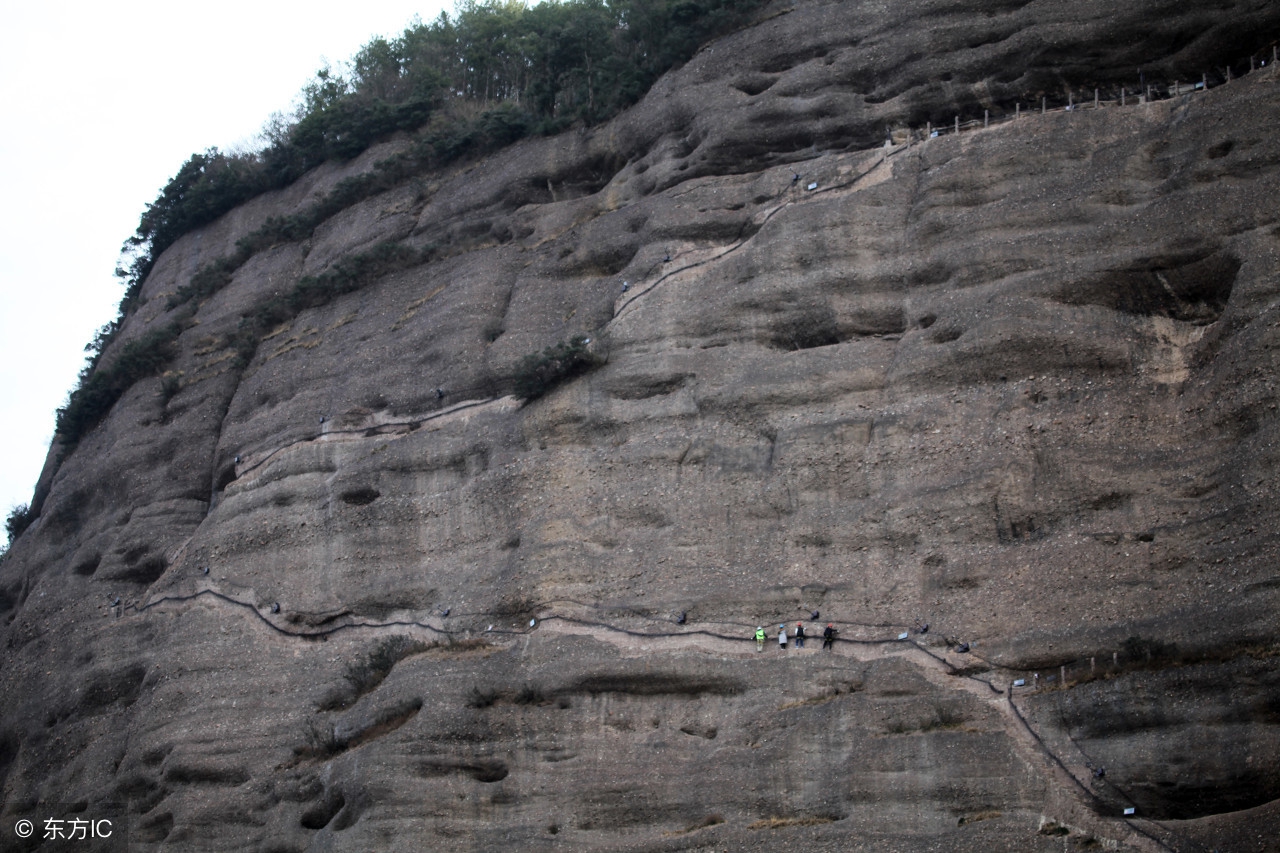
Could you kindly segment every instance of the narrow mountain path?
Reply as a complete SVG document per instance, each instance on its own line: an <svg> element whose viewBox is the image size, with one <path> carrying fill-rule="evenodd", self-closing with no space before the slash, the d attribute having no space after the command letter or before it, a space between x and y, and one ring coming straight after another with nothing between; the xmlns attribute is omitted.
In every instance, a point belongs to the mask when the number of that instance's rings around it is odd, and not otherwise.
<svg viewBox="0 0 1280 853"><path fill-rule="evenodd" d="M1199 849L1191 846L1172 847L1156 836L1169 834L1168 827L1135 818L1108 818L1097 814L1102 803L1086 784L1092 773L1082 754L1058 755L1044 742L1017 704L1012 684L1018 674L984 660L972 652L963 654L931 648L912 636L905 637L886 627L839 622L860 637L838 637L832 652L821 650L821 636L810 637L810 647L778 653L771 634L766 653L756 652L751 625L732 622L708 622L674 631L649 617L630 628L604 621L610 615L578 601L564 601L576 615L555 613L550 601L538 609L543 615L518 628L490 625L480 632L449 629L442 615L425 621L403 619L383 622L349 621L319 630L299 631L286 624L272 611L224 593L207 583L189 595L160 595L141 605L126 605L123 609L144 617L152 608L189 605L202 598L215 606L227 606L252 614L263 629L275 634L307 641L353 631L374 637L419 630L433 639L480 635L500 645L529 639L534 633L587 637L614 647L625 657L650 657L656 653L689 652L722 658L759 658L763 667L785 655L792 659L816 655L832 655L862 664L893 658L912 663L929 683L944 692L962 691L995 711L1022 758L1043 775L1057 798L1047 803L1047 818L1075 832L1105 839L1145 853ZM479 617L483 613L456 613L453 617Z"/></svg>
<svg viewBox="0 0 1280 853"><path fill-rule="evenodd" d="M943 691L962 690L999 714L1006 730L1026 762L1038 769L1058 792L1076 806L1069 816L1060 818L1059 822L1101 838L1110 839L1145 853L1157 853L1174 850L1131 821L1105 818L1096 814L1097 798L1081 780L1092 776L1081 755L1061 757L1050 750L1015 704L1012 685L1014 677L992 665L992 681L963 673L964 661L951 662L970 655L940 654L910 639L887 638L883 640L837 640L833 653L865 664L893 657L913 663L929 682ZM739 640L708 632L682 634L638 635L572 619L549 617L539 622L540 630L567 635L587 636L613 646L629 657L649 656L655 652L692 651L723 657L749 658L758 654L750 637ZM786 650L782 655L799 656L833 654L820 648L820 637L810 637L812 648ZM775 661L780 653L772 647L777 637L770 635L766 652Z"/></svg>

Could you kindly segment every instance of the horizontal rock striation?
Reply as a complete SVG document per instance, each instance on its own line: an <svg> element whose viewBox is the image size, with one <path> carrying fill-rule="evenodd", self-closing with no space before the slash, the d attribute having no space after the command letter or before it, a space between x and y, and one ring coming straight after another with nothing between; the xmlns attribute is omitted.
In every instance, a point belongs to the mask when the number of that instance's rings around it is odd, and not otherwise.
<svg viewBox="0 0 1280 853"><path fill-rule="evenodd" d="M131 849L254 850L949 850L1266 850L1277 830L1280 683L1276 682L1276 372L1280 295L1280 77L1247 61L1280 31L1274 5L1226 1L1209 10L1172 3L800 2L770 6L757 25L711 44L609 125L521 143L480 163L410 178L325 220L308 239L259 249L199 302L182 304L182 288L270 218L294 214L408 145L396 138L345 164L329 164L183 238L160 257L115 348L183 319L169 371L134 384L78 446L51 450L38 517L0 564L0 778L5 832L42 803L123 807ZM570 375L547 374L548 349L580 338L583 357ZM534 400L512 396L520 376L541 358L547 385ZM807 627L808 647L778 651L777 627ZM1133 90L1155 80L1161 97L1139 104ZM830 621L840 632L831 651L815 636Z"/></svg>

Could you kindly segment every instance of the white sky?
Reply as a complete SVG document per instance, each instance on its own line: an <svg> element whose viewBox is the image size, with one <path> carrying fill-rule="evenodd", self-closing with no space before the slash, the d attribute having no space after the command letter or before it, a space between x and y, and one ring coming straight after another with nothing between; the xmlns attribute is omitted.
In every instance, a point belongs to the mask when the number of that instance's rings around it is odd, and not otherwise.
<svg viewBox="0 0 1280 853"><path fill-rule="evenodd" d="M112 319L124 288L113 275L122 242L133 233L143 210L192 153L214 146L226 149L252 140L273 111L290 111L299 91L326 59L338 66L375 35L396 36L417 16L428 22L454 7L453 0L363 0L319 7L279 0L229 0L213 5L126 1L46 0L7 4L0 33L0 393L0 517L30 499L52 437L55 410L64 402L84 362L83 348L99 327Z"/></svg>

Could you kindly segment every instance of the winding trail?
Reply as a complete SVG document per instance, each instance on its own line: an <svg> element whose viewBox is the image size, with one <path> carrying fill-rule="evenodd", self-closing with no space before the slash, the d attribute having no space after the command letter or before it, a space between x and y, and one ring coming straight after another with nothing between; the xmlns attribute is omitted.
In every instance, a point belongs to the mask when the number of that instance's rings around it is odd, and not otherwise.
<svg viewBox="0 0 1280 853"><path fill-rule="evenodd" d="M451 416L482 409L511 410L520 407L515 397L505 396L464 400L435 412L404 420L372 421L358 427L324 430L311 436L292 440L277 446L259 456L249 455L242 464L237 465L235 481L257 471L278 455L300 446L337 441L353 441L365 438L408 434L429 423L442 420L448 421Z"/></svg>
<svg viewBox="0 0 1280 853"><path fill-rule="evenodd" d="M807 194L800 200L790 198L765 210L763 216L757 224L755 214L741 226L738 239L710 255L688 263L664 273L654 280L633 291L615 307L614 320L618 319L641 299L668 281L680 277L691 271L721 260L743 247L778 214L790 207L802 204L810 198L852 189L866 178L887 165L889 158L910 148L904 144L871 155L875 162L852 178L829 186L822 186L813 190L799 190ZM783 196L792 194L794 187L788 186L779 194ZM853 156L868 156L865 150Z"/></svg>
<svg viewBox="0 0 1280 853"><path fill-rule="evenodd" d="M1176 850L1131 819L1104 818L1098 814L1107 806L1081 779L1092 776L1082 757L1064 758L1054 753L1038 734L1013 699L1012 674L970 652L956 657L974 657L1003 677L1003 688L952 662L946 654L940 654L913 638L858 640L836 638L839 653L863 664L894 657L913 663L929 682L943 691L962 690L1001 715L1005 730L1031 765L1036 766L1059 789L1081 806L1071 817L1074 828L1150 853ZM553 633L588 636L616 647L626 655L636 657L659 651L691 650L722 656L752 657L754 641L745 635L751 628L744 626L743 634L732 636L702 629L679 633L645 633L618 630L572 617L546 617L539 623ZM820 649L788 650L787 655L824 654Z"/></svg>
<svg viewBox="0 0 1280 853"><path fill-rule="evenodd" d="M1082 780L1092 777L1084 755L1064 756L1055 753L1039 735L1017 703L1012 683L1020 673L997 665L971 651L964 654L932 648L913 636L903 639L891 630L883 636L867 638L836 637L834 654L865 664L894 657L914 664L929 683L943 691L962 690L996 712L1004 720L1004 728L1025 760L1043 774L1055 791L1071 805L1069 817L1055 819L1059 824L1148 853L1207 850L1184 836L1167 841L1173 831L1167 826L1131 817L1107 817L1099 813L1109 808ZM543 602L530 610L540 615L528 627L489 627L485 630L445 628L445 616L429 621L410 619L379 621L355 620L312 630L295 630L269 611L208 586L186 595L161 595L140 605L126 604L121 610L143 616L157 608L188 605L201 599L239 611L276 636L315 642L344 632L377 635L419 630L437 639L492 638L496 645L514 644L538 631L564 636L583 636L611 645L627 657L646 657L656 653L691 652L718 657L755 658L752 624L732 622L708 622L706 627L672 631L660 629L656 619L644 618L644 629L554 611L554 604L574 604L579 611L600 609L573 599ZM511 615L479 611L451 614L451 619L486 617L511 621ZM831 620L835 624L866 632L886 631L886 626ZM790 656L831 654L816 648L786 652ZM1107 785L1122 801L1134 802L1109 780ZM810 637L816 647L820 637Z"/></svg>

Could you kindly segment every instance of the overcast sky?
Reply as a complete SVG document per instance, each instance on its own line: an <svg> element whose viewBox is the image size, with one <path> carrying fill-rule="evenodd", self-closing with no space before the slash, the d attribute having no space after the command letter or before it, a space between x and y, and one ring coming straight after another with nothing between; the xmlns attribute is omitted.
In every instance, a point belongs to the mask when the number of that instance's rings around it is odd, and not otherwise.
<svg viewBox="0 0 1280 853"><path fill-rule="evenodd" d="M344 62L374 35L397 36L418 15L426 22L454 8L453 0L365 0L322 7L275 0L229 0L216 4L47 1L6 5L0 43L0 352L0 514L29 501L52 436L55 410L64 402L84 362L84 346L113 315L124 288L113 275L122 242L135 230L142 211L192 153L214 146L225 149L250 144L272 112L290 110L299 91L326 59L334 65Z"/></svg>

